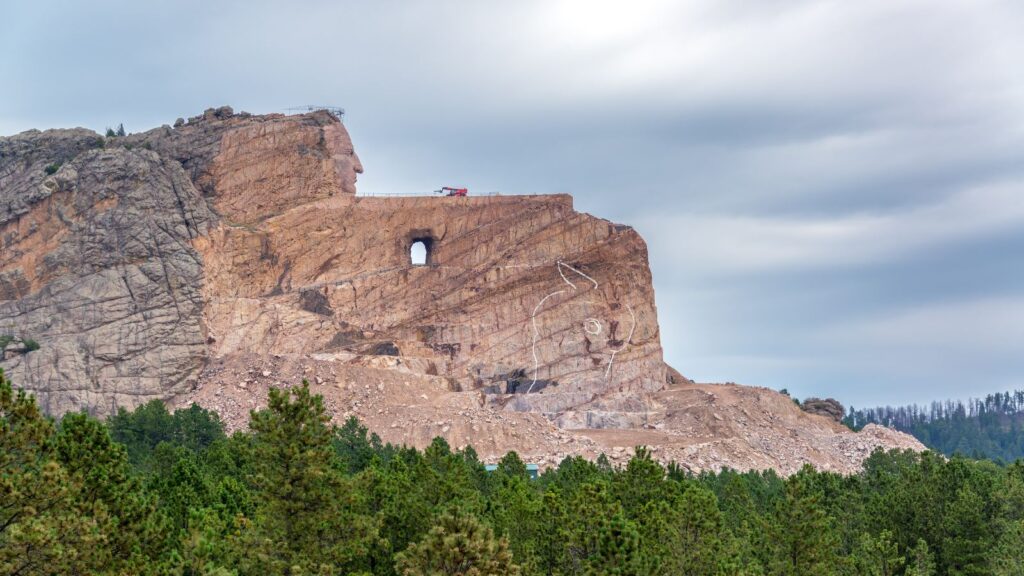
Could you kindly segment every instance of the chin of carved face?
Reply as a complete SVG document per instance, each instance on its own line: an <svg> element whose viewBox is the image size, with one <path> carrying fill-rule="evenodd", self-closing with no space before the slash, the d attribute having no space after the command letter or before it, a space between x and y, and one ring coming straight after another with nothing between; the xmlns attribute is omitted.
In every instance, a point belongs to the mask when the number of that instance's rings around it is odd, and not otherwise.
<svg viewBox="0 0 1024 576"><path fill-rule="evenodd" d="M342 192L348 194L356 194L357 173L353 170L349 169L342 172L342 185L341 183Z"/></svg>

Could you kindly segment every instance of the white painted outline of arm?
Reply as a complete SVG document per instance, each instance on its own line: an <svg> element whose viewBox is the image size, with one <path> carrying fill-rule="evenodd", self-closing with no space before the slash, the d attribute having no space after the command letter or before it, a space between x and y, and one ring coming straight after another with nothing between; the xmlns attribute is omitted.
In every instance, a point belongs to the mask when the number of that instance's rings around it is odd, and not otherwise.
<svg viewBox="0 0 1024 576"><path fill-rule="evenodd" d="M558 294L565 293L565 289L553 292L547 295L535 306L531 319L533 329L532 350L532 354L534 362L533 376L533 380L529 388L527 389L526 394L530 393L537 381L537 375L539 368L539 359L536 352L536 346L539 336L539 330L536 323L536 316L541 307L547 299Z"/></svg>
<svg viewBox="0 0 1024 576"><path fill-rule="evenodd" d="M591 277L577 269L561 261L557 261L557 266L559 274L564 281L575 290L577 287L567 278L562 270L563 266L578 274L593 283L595 289L599 287L599 283Z"/></svg>
<svg viewBox="0 0 1024 576"><path fill-rule="evenodd" d="M534 363L533 376L533 380L525 394L529 394L535 386L539 369L539 359L536 352L536 346L539 336L539 330L536 323L536 316L544 302L551 297L566 292L564 289L547 294L536 306L531 317L531 321L533 329L532 350L532 355ZM591 277L577 269L561 261L556 261L558 271L561 278L574 291L578 289L576 285L569 280L563 272L562 267L568 268L593 283L594 289L598 288L599 283ZM614 360L614 352L611 359ZM632 329L631 327L630 338L632 334Z"/></svg>

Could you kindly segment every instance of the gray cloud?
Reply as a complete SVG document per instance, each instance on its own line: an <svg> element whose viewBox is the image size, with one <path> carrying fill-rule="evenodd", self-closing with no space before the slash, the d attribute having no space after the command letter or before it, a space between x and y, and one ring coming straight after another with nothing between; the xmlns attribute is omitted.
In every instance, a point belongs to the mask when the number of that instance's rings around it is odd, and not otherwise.
<svg viewBox="0 0 1024 576"><path fill-rule="evenodd" d="M916 0L692 2L545 2L487 3L460 1L411 3L386 2L96 2L6 3L0 11L0 134L36 127L84 125L98 130L124 122L129 130L141 130L224 103L253 112L271 112L306 103L342 105L365 168L359 189L380 192L428 191L442 184L468 185L472 191L571 192L578 208L636 226L649 242L667 359L684 373L701 379L787 387L799 395L833 395L858 405L976 394L1024 384L1024 318L1024 89L1024 11L1017 2Z"/></svg>

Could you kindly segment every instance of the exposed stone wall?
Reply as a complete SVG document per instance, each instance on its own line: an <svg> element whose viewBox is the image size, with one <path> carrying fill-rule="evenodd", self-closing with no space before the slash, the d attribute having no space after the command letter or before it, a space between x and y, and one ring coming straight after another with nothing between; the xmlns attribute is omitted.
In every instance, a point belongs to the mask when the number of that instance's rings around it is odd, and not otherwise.
<svg viewBox="0 0 1024 576"><path fill-rule="evenodd" d="M149 151L114 148L84 151L52 173L32 173L28 179L35 193L26 210L0 226L0 332L38 341L40 349L8 357L1 366L17 384L33 392L46 410L54 414L82 408L105 414L118 405L133 406L151 398L163 398L185 391L196 379L206 353L201 317L202 265L190 242L205 232L213 215L178 163Z"/></svg>
<svg viewBox="0 0 1024 576"><path fill-rule="evenodd" d="M483 391L486 401L517 410L543 412L554 418L601 397L613 413L631 393L661 389L666 384L645 244L633 229L573 211L571 196L356 198L355 181L362 168L343 125L326 111L297 116L236 114L227 107L150 131L104 142L85 130L24 134L4 140L5 251L0 259L0 323L38 339L43 349L3 363L56 412L84 407L106 413L114 406L174 395L189 386L207 355L332 352L360 356L399 355L422 369L447 378L453 389ZM412 267L408 248L417 237L431 241L430 266Z"/></svg>
<svg viewBox="0 0 1024 576"><path fill-rule="evenodd" d="M630 446L651 445L658 459L680 461L694 471L721 467L774 468L788 474L806 463L849 473L876 447L924 448L907 435L873 426L857 434L834 422L842 407L808 401L832 419L802 412L788 397L764 389L696 384L664 365L646 245L633 229L575 211L568 195L532 196L379 198L355 196L355 181L362 168L343 125L329 113L253 116L224 107L144 133L104 140L88 129L33 131L0 140L0 336L6 336L0 366L52 414L84 409L103 415L159 397L180 407L194 401L219 411L233 429L266 399L267 388L310 380L338 422L354 414L387 440L423 447L437 434L458 446L473 444L491 461L510 449L549 465L565 456L610 453L613 462L625 462ZM417 238L430 244L429 265L412 266L409 249Z"/></svg>
<svg viewBox="0 0 1024 576"><path fill-rule="evenodd" d="M495 395L488 399L515 409L558 414L607 394L624 395L661 389L666 383L645 244L633 229L573 211L569 195L459 198L358 198L313 204L270 219L255 229L224 227L198 242L207 266L206 289L211 329L219 340L214 352L221 355L262 349L278 353L342 350L365 354L384 341L396 345L404 357L426 357L460 389L480 389ZM412 266L409 251L414 238L431 238L431 265Z"/></svg>

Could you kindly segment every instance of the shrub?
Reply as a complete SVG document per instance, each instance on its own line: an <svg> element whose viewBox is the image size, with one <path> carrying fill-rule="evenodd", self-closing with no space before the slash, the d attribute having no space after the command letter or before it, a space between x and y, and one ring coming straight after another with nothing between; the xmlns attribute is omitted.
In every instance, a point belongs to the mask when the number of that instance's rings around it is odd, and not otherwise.
<svg viewBox="0 0 1024 576"><path fill-rule="evenodd" d="M61 163L51 163L44 168L45 172L49 175L53 175L60 167Z"/></svg>

